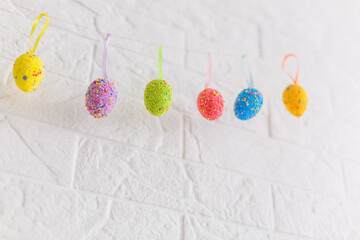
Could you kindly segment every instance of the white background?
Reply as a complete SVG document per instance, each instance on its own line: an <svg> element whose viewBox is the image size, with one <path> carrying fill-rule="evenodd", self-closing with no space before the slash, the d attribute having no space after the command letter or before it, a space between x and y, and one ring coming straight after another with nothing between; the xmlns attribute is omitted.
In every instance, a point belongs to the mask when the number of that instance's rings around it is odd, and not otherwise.
<svg viewBox="0 0 360 240"><path fill-rule="evenodd" d="M92 119L85 107L85 91L91 82L102 75L101 69L104 35L50 19L50 24L38 47L37 54L45 64L45 76L37 90L30 93L20 92L12 78L12 65L17 57L28 50L28 40L32 24L38 14L0 2L0 239L47 239L154 239L205 240L234 239L251 240L360 239L360 160L358 155L360 138L360 71L359 45L360 41L360 6L358 2L334 0L312 1L279 0L227 1L204 0L198 1L106 1L96 0L86 1L66 0L52 1L13 1L38 12L45 12L52 16L93 29L155 44L147 45L114 36L111 41L108 52L108 75L119 91L117 106L106 119ZM256 86L264 94L264 104L256 119L245 122L236 119L232 110L235 97L246 85L240 66L240 56L213 56L213 76L211 87L218 89L225 98L225 112L220 120L213 122L205 121L197 111L196 98L205 85L207 66L206 54L171 50L165 46L235 54L248 54ZM298 53L301 67L299 81L309 94L308 110L299 120L288 113L282 103L282 92L291 81L281 69L282 57L289 52ZM173 103L170 111L160 117L154 117L147 112L143 103L143 92L147 83L157 77L157 45L164 44L164 78L172 85ZM295 73L295 63L291 58L287 66L290 72Z"/></svg>

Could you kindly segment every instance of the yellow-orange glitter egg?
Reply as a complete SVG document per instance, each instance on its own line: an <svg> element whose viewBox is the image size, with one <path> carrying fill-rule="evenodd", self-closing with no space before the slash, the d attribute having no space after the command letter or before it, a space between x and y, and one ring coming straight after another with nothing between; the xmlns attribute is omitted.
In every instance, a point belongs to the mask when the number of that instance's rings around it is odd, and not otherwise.
<svg viewBox="0 0 360 240"><path fill-rule="evenodd" d="M17 86L24 92L29 92L35 90L41 82L43 77L44 67L41 59L34 54L28 52L23 54L17 58L14 64L13 69L13 76Z"/></svg>
<svg viewBox="0 0 360 240"><path fill-rule="evenodd" d="M299 117L305 112L307 105L308 101L308 97L306 92L300 85L296 84L292 84L287 87L286 88L283 93L283 101L288 111L293 115L297 117Z"/></svg>

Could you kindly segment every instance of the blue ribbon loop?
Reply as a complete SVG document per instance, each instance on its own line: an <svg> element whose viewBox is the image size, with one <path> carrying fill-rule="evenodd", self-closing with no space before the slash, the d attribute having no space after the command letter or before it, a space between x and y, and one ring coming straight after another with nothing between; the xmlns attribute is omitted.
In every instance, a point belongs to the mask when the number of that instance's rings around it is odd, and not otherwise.
<svg viewBox="0 0 360 240"><path fill-rule="evenodd" d="M252 73L249 65L247 61L247 59L246 55L243 55L241 58L240 64L241 66L241 70L247 83L249 88L254 88L254 85ZM246 73L245 69L245 65L247 65L248 73Z"/></svg>

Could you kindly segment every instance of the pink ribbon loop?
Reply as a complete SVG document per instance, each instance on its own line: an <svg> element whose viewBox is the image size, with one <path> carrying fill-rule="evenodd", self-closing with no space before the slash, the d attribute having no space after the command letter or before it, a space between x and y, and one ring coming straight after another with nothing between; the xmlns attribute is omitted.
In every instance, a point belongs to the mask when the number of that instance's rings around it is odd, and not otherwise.
<svg viewBox="0 0 360 240"><path fill-rule="evenodd" d="M205 88L208 88L209 87L212 75L212 65L211 54L209 51L207 55L208 59L208 66L207 79L206 81Z"/></svg>

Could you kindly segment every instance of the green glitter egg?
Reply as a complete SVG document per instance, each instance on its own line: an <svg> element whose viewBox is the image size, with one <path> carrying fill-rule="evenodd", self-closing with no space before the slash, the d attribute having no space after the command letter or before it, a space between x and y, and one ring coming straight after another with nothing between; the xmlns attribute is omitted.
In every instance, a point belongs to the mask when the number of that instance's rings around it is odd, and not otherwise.
<svg viewBox="0 0 360 240"><path fill-rule="evenodd" d="M163 114L169 110L171 104L172 96L172 90L170 86L166 81L157 79L148 83L145 90L144 95L144 102L147 109L151 114L155 116L159 116Z"/></svg>

